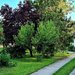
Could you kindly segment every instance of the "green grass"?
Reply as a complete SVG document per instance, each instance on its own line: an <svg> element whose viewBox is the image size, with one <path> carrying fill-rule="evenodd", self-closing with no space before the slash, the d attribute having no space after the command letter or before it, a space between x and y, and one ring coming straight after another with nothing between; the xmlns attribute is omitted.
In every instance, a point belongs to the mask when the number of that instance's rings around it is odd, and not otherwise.
<svg viewBox="0 0 75 75"><path fill-rule="evenodd" d="M54 56L55 54L55 57L67 57L71 55L66 51L57 51L59 52L55 52Z"/></svg>
<svg viewBox="0 0 75 75"><path fill-rule="evenodd" d="M3 49L4 48L0 48L0 53Z"/></svg>
<svg viewBox="0 0 75 75"><path fill-rule="evenodd" d="M24 58L18 59L13 59L12 61L17 63L18 64L14 67L4 67L0 68L0 75L31 75L29 74L38 70L43 67L48 65L51 64L59 59L61 59L56 57L51 58L43 59L44 60L40 62L36 62L36 58L34 57L31 58L31 57L26 58L28 57Z"/></svg>
<svg viewBox="0 0 75 75"><path fill-rule="evenodd" d="M54 54L56 55L55 56L51 58L44 59L40 62L37 62L36 57L32 57L26 56L25 58L17 59L12 59L12 61L16 63L16 66L14 67L4 67L0 68L0 75L30 75L31 73L36 71L44 67L57 61L58 60L62 59L63 58L65 57L61 56L59 52ZM2 48L0 48L0 51L2 51ZM63 53L62 54L63 56ZM66 53L65 52L65 54L66 54Z"/></svg>
<svg viewBox="0 0 75 75"><path fill-rule="evenodd" d="M66 64L56 72L52 75L69 75L75 67L75 58L73 59L69 62Z"/></svg>

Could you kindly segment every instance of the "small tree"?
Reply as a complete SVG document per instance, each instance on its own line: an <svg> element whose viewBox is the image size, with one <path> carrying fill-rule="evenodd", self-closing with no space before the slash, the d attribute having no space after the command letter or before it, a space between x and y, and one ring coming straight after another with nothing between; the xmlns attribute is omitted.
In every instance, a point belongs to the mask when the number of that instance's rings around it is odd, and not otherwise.
<svg viewBox="0 0 75 75"><path fill-rule="evenodd" d="M42 55L49 53L49 51L52 55L54 51L54 45L57 40L58 40L59 36L59 30L58 29L53 22L54 21L46 21L48 22L43 23L45 22L41 22L38 28L38 30L36 34L32 39L32 42L35 46L38 52L42 52L44 54Z"/></svg>
<svg viewBox="0 0 75 75"><path fill-rule="evenodd" d="M20 29L18 35L14 37L16 45L22 47L26 49L29 49L30 51L30 55L33 56L32 54L32 50L31 39L33 35L34 31L34 29L33 24L30 25L26 24L26 25L21 27L21 31ZM23 52L24 52L24 51L23 50Z"/></svg>
<svg viewBox="0 0 75 75"><path fill-rule="evenodd" d="M34 31L35 29L34 36L37 30L38 24L40 17L39 19L40 16L36 9L32 4L31 1L27 0L25 0L22 4L21 0L19 4L18 3L18 8L16 8L12 10L12 9L9 5L5 4L5 5L1 7L0 11L0 15L3 17L3 21L2 19L3 27L2 25L3 29L4 38L3 43L3 47L4 47L8 48L9 46L9 51L7 51L13 53L11 52L15 50L16 51L15 49L19 50L17 49L21 50L23 47L18 46L20 47L16 46L18 47L13 47L11 49L11 46L13 46L15 43L14 37L12 36L17 36L20 29L21 29L21 25L25 25L26 23L30 22L34 23ZM18 53L16 52L15 52L16 54ZM14 50L11 50L12 49Z"/></svg>

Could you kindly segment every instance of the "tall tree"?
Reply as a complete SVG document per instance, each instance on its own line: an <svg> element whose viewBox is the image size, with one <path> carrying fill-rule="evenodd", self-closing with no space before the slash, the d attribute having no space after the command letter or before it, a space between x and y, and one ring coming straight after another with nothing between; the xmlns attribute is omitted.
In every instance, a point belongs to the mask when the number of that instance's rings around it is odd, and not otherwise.
<svg viewBox="0 0 75 75"><path fill-rule="evenodd" d="M38 11L42 16L41 19L44 21L50 20L54 21L55 25L60 29L60 36L59 43L61 44L58 44L62 46L60 47L63 47L67 45L67 42L66 41L68 40L69 36L67 33L68 32L67 28L67 24L71 21L70 20L69 18L68 20L66 15L71 11L72 11L73 7L72 7L70 2L68 2L65 0L36 0L34 3L34 4L36 7ZM62 39L62 43L61 41Z"/></svg>
<svg viewBox="0 0 75 75"><path fill-rule="evenodd" d="M30 1L27 0L22 3L21 1L18 5L18 8L13 10L9 5L5 5L1 7L0 14L4 17L3 22L3 29L4 37L5 39L3 44L5 48L6 45L6 47L10 45L10 44L13 45L14 45L15 40L14 40L13 36L16 35L18 35L18 31L21 29L21 25L25 25L26 23L33 22L34 24L34 31L35 29L34 35L36 33L37 29L37 27L39 19L39 15L36 11L35 9L37 9L32 5L31 5Z"/></svg>

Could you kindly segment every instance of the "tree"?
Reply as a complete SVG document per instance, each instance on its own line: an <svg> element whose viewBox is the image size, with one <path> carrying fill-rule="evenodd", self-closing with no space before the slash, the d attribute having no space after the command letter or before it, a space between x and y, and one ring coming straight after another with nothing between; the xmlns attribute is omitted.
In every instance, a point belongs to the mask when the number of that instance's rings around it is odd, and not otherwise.
<svg viewBox="0 0 75 75"><path fill-rule="evenodd" d="M42 31L40 32L44 32L39 34L43 35L41 34L45 33L42 29L38 30L40 31L37 31L37 27L38 29L43 27L43 28L47 29L46 28L40 25L39 27L39 21L44 21L43 25L45 26L46 22L48 24L47 22L51 20L53 20L51 21L55 24L53 26L57 27L55 28L58 29L60 34L59 36L58 45L61 45L61 47L65 47L66 41L69 37L67 37L67 35L70 36L66 33L68 32L67 29L67 24L71 21L64 15L67 14L70 10L71 12L72 8L69 3L64 0L55 0L57 1L53 0L35 0L35 1L31 3L31 1L27 0L25 1L22 3L21 1L18 5L18 8L13 10L12 9L12 8L7 5L1 7L0 14L4 17L3 24L3 32L5 40L4 39L3 45L7 47L8 47L11 43L13 47L14 45L13 49L14 47L16 48L20 48L20 45L19 47L15 47L17 43L15 44L14 36L17 36L19 31L21 28L21 26L31 22L34 23L34 30L33 37L35 37L35 39L38 34L38 33L36 32ZM22 43L23 42L24 45L25 41L24 40L24 43L21 39L21 43L20 41L21 45ZM46 40L48 40L50 39L47 37L48 39L46 39L44 37L41 38L43 38ZM53 42L50 47L54 46L54 44ZM37 45L40 46L43 44L39 44L41 45ZM30 46L29 48L31 48L31 47L31 45L28 46ZM48 35L46 34L44 35L46 36ZM52 30L51 28L53 27L51 27L50 30ZM48 27L50 26L48 25L47 25ZM29 39L28 41L31 39L27 38ZM30 40L30 45L31 43L31 42ZM49 45L48 41L46 41L48 43ZM50 35L53 36L55 35ZM62 43L61 41L62 38ZM27 35L26 37L28 37ZM31 51L31 49L29 50ZM38 38L39 40L39 37ZM40 42L41 43L41 40Z"/></svg>
<svg viewBox="0 0 75 75"><path fill-rule="evenodd" d="M18 33L18 31L21 27L21 25L25 25L27 21L28 22L33 22L35 25L35 33L37 29L38 19L39 21L39 15L36 11L35 9L34 11L35 7L34 8L28 0L25 0L27 1L22 4L22 2L19 3L18 6L20 8L12 10L11 6L10 8L9 5L2 6L0 12L3 17L4 17L3 24L3 30L5 39L4 44L6 46L10 44L8 43L12 43L13 44L14 43L13 36L13 35L17 35Z"/></svg>
<svg viewBox="0 0 75 75"><path fill-rule="evenodd" d="M49 54L49 51L52 55L54 51L54 46L59 37L59 30L55 25L53 22L54 21L48 21L46 22L41 22L39 25L38 30L36 34L32 39L32 43L36 48L38 52L42 52L43 54L44 55L47 51Z"/></svg>
<svg viewBox="0 0 75 75"><path fill-rule="evenodd" d="M32 52L32 48L31 39L33 35L34 31L34 25L32 23L31 25L27 24L23 26L22 25L21 30L20 29L18 35L14 37L15 41L15 43L17 46L21 46L26 49L29 49L30 51L30 55L33 56ZM24 51L23 50L23 52L24 52ZM21 52L21 54L22 54L22 53Z"/></svg>
<svg viewBox="0 0 75 75"><path fill-rule="evenodd" d="M3 32L5 40L4 39L3 46L6 47L10 46L10 43L12 47L13 45L16 46L14 45L15 41L13 36L16 35L18 35L19 30L21 29L21 25L25 25L27 23L33 22L34 24L34 31L35 29L34 36L37 30L39 19L39 15L36 11L35 9L37 9L32 5L31 5L30 1L27 0L22 3L21 1L18 5L18 8L13 10L12 9L9 5L5 5L1 7L0 14L4 17L3 22ZM16 48L18 48L17 46Z"/></svg>

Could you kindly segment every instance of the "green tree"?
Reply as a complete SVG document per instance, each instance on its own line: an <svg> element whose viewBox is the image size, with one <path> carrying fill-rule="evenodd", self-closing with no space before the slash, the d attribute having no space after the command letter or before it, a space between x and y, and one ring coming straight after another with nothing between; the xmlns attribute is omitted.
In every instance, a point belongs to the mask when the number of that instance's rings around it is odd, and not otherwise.
<svg viewBox="0 0 75 75"><path fill-rule="evenodd" d="M53 21L48 21L46 22L40 22L37 33L36 34L32 39L32 42L33 44L36 48L38 52L42 52L43 54L43 55L50 52L52 55L54 51L54 46L56 42L59 38L59 30L55 25Z"/></svg>
<svg viewBox="0 0 75 75"><path fill-rule="evenodd" d="M30 50L30 55L33 56L32 53L32 48L31 39L33 35L34 31L34 27L33 24L29 25L30 24L26 24L26 25L21 27L21 31L20 29L18 35L14 37L16 45L25 47L25 48Z"/></svg>

